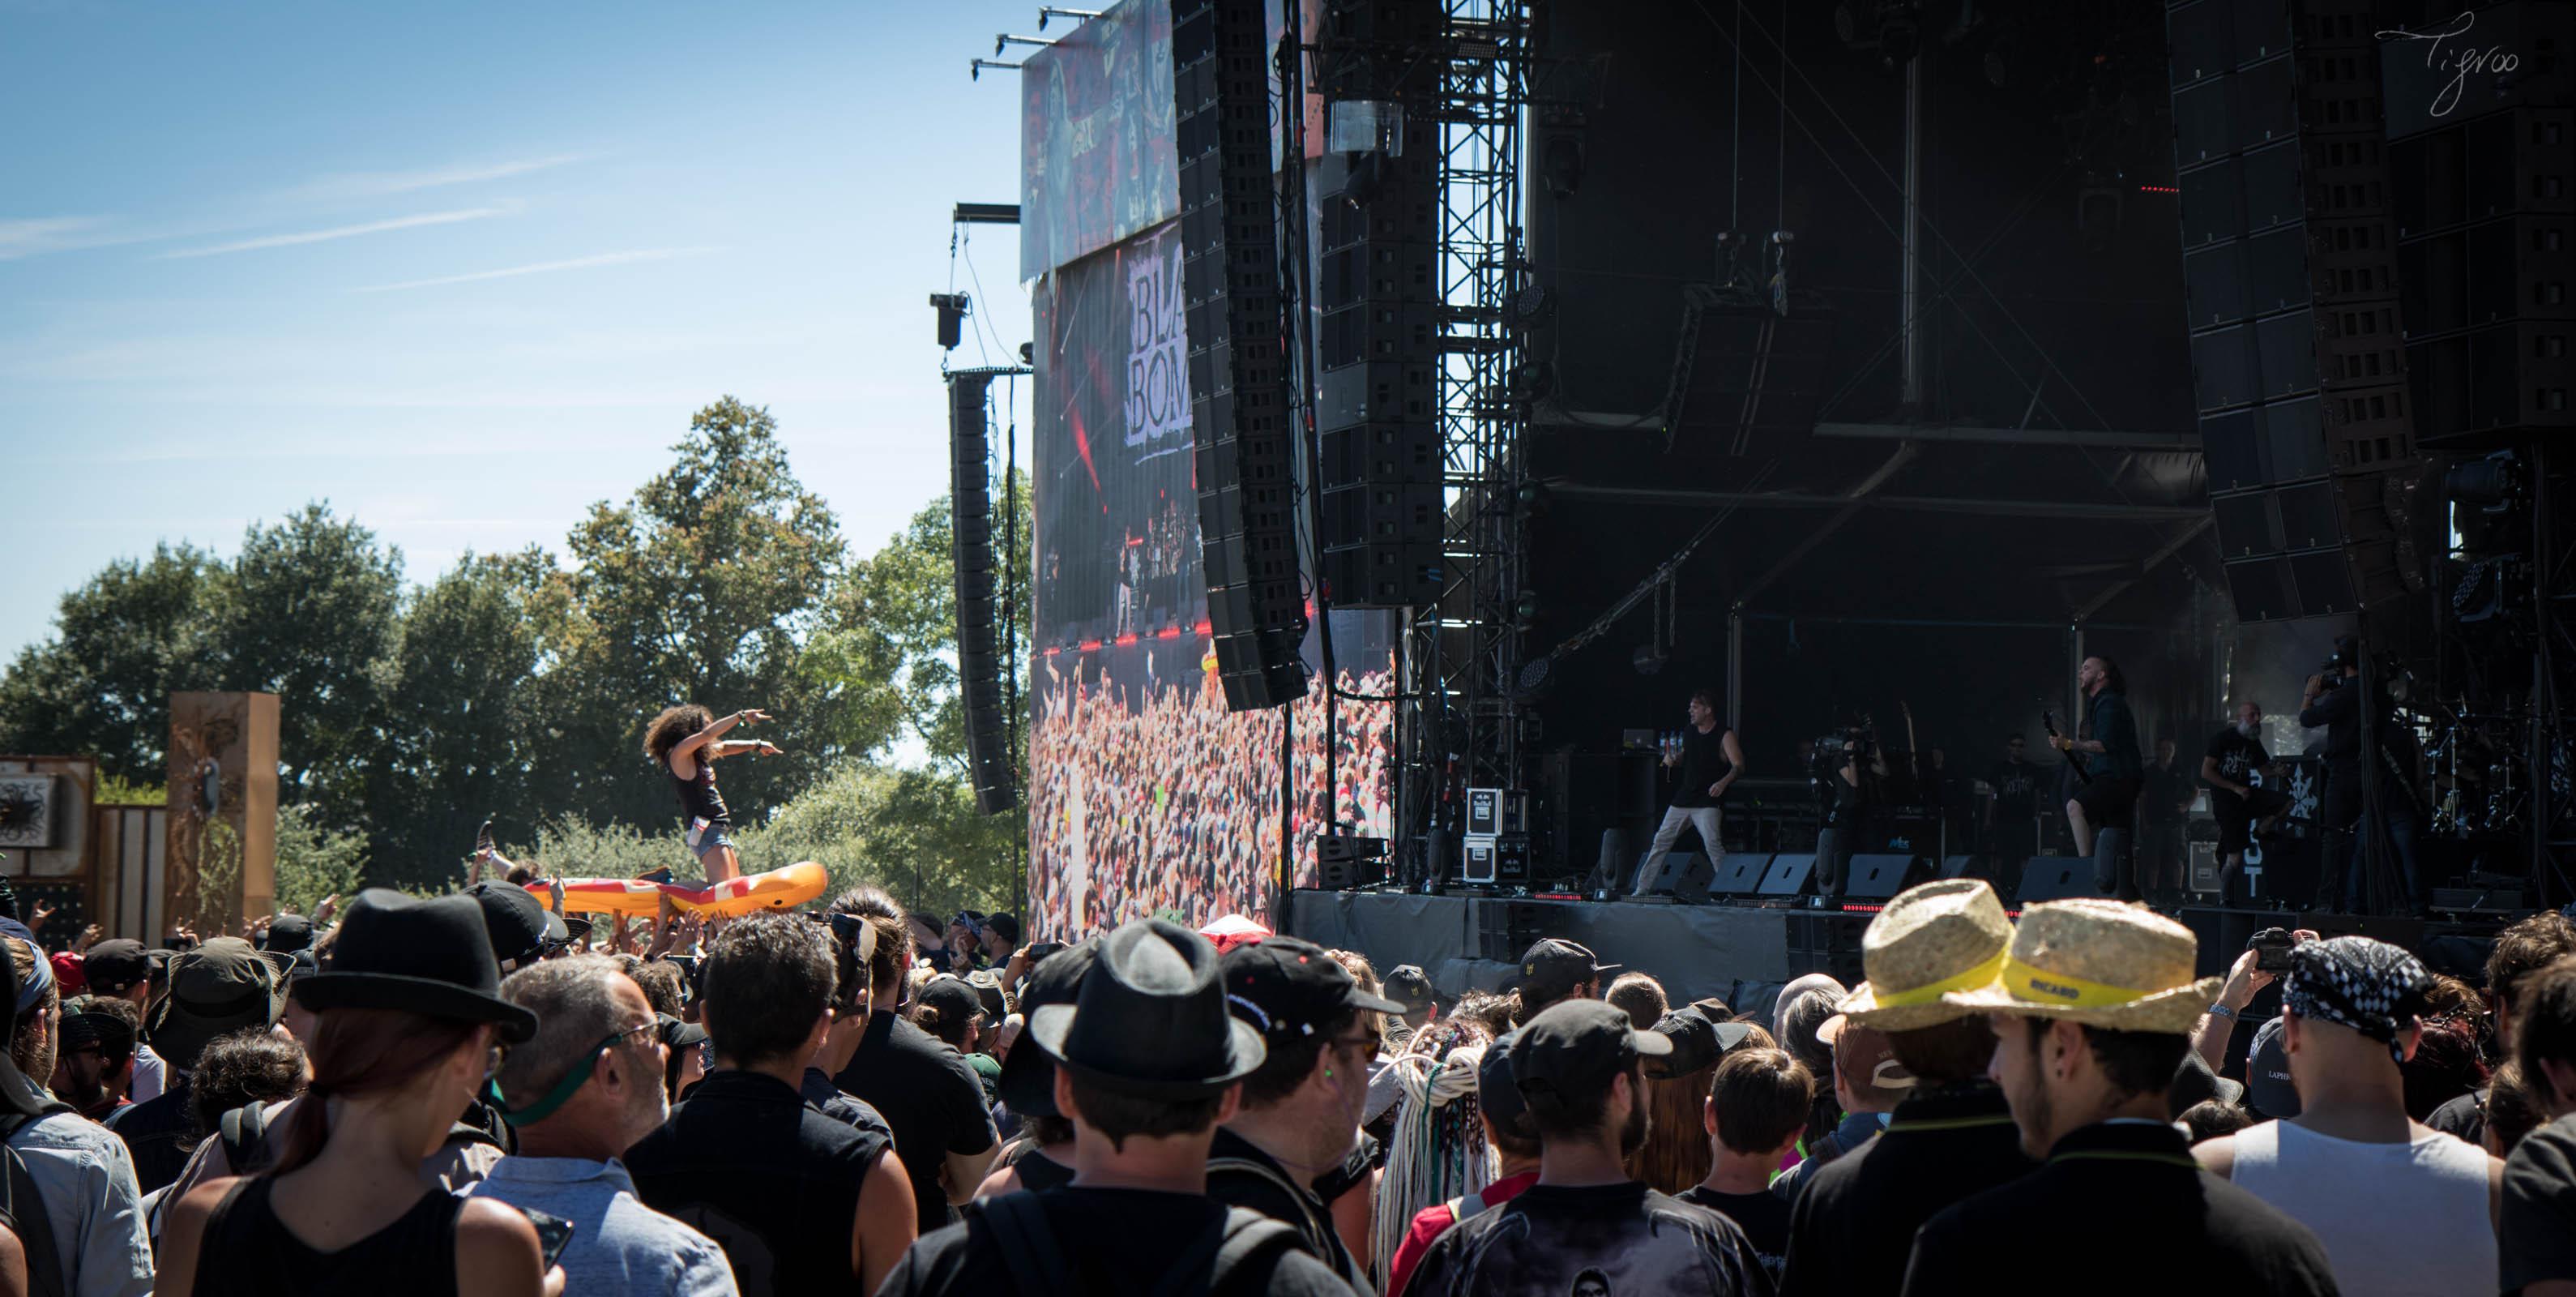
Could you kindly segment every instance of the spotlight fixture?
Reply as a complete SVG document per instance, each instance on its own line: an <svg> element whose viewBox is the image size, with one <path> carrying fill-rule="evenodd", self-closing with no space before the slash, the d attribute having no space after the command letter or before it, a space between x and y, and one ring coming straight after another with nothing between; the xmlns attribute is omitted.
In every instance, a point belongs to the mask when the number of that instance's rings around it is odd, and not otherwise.
<svg viewBox="0 0 2576 1297"><path fill-rule="evenodd" d="M954 349L962 340L962 322L971 312L970 295L962 292L952 293L934 293L929 296L929 303L937 312L937 342L945 349Z"/></svg>
<svg viewBox="0 0 2576 1297"><path fill-rule="evenodd" d="M1049 6L1042 6L1039 11L1039 30L1044 32L1050 19L1058 17L1072 18L1078 22L1098 17L1102 11L1077 9Z"/></svg>
<svg viewBox="0 0 2576 1297"><path fill-rule="evenodd" d="M1008 62L978 57L970 61L970 80L980 81L980 72L987 68L1010 70L1018 70L1022 65L1016 62Z"/></svg>
<svg viewBox="0 0 2576 1297"><path fill-rule="evenodd" d="M1005 34L997 34L994 53L997 59L1009 45L1018 44L1040 47L1050 46L1055 42L1044 38Z"/></svg>
<svg viewBox="0 0 2576 1297"><path fill-rule="evenodd" d="M2489 456L2453 465L2445 475L2446 492L2456 504L2473 507L2488 513L2500 513L2523 497L2526 485L2523 465L2510 449Z"/></svg>

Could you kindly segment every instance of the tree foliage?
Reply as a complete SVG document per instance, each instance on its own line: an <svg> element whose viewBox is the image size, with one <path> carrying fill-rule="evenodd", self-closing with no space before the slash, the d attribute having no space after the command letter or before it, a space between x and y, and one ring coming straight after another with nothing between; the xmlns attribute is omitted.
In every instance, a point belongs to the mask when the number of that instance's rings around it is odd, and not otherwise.
<svg viewBox="0 0 2576 1297"><path fill-rule="evenodd" d="M933 500L875 555L851 561L830 507L795 477L769 412L728 396L694 413L669 465L622 502L596 503L566 537L561 561L541 548L467 558L406 590L400 552L322 502L248 530L231 562L182 545L111 563L61 602L55 638L23 650L0 679L0 750L97 754L108 779L159 789L172 690L266 690L282 695L279 897L296 908L365 882L439 891L456 885L476 826L489 815L550 873L626 877L657 863L691 871L668 782L640 754L643 723L670 702L769 710L777 721L756 731L785 755L726 761L722 774L747 869L820 860L838 883L877 880L927 907L1006 907L1015 896L1024 814L982 818L971 805L958 683L948 501ZM1031 528L1021 484L1016 579L1002 597L1025 609ZM1025 636L1004 647L1007 661L1026 661Z"/></svg>

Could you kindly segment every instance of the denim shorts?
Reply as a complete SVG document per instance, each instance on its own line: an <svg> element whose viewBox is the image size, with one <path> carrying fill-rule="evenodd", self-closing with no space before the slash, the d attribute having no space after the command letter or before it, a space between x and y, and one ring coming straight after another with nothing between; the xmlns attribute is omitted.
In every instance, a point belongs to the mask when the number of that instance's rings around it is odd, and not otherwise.
<svg viewBox="0 0 2576 1297"><path fill-rule="evenodd" d="M703 862L713 851L734 846L726 832L726 826L713 824L693 824L687 835L687 843L695 855Z"/></svg>

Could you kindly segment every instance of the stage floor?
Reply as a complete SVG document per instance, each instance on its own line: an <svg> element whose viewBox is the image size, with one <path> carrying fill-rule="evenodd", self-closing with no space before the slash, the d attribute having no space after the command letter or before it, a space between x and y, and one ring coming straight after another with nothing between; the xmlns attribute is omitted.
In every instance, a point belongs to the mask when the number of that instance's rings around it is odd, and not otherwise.
<svg viewBox="0 0 2576 1297"><path fill-rule="evenodd" d="M1445 1001L1469 989L1500 990L1518 969L1516 964L1489 959L1481 933L1508 931L1518 909L1523 933L1567 938L1586 945L1603 961L1653 975L1676 1003L1715 994L1741 1010L1747 998L1762 998L1790 978L1790 910L1719 905L1665 905L1392 893L1298 890L1291 893L1287 932L1320 944L1364 953L1381 975L1399 964L1416 964L1428 973Z"/></svg>

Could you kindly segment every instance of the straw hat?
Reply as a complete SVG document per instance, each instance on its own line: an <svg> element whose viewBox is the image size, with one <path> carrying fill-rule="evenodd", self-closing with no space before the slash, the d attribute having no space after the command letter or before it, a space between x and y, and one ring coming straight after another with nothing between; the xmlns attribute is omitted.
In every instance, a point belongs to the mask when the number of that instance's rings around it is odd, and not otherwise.
<svg viewBox="0 0 2576 1297"><path fill-rule="evenodd" d="M1961 879L1929 882L1900 893L1870 922L1862 938L1862 957L1867 980L1839 1005L1841 1014L1857 1024L1884 1032L1926 1028L1969 1016L1976 1011L1944 1004L1943 993L1978 989L1995 981L2014 930L1992 888L1983 880Z"/></svg>
<svg viewBox="0 0 2576 1297"><path fill-rule="evenodd" d="M2024 910L1996 981L1980 989L1943 993L1942 1002L1965 1010L2062 1019L2109 1029L2186 1035L2222 986L2223 978L2194 979L2196 939L2188 928L2145 909L2105 898L2035 904Z"/></svg>

